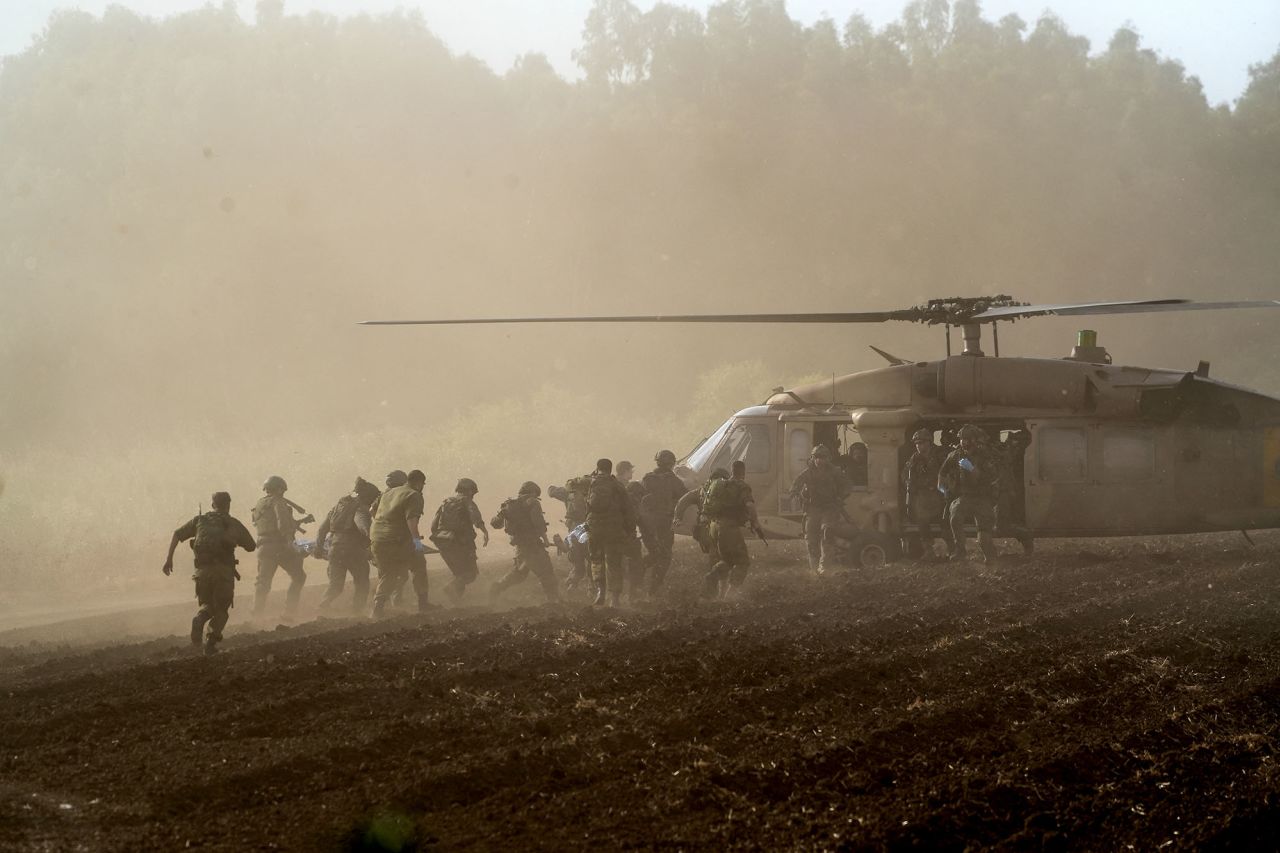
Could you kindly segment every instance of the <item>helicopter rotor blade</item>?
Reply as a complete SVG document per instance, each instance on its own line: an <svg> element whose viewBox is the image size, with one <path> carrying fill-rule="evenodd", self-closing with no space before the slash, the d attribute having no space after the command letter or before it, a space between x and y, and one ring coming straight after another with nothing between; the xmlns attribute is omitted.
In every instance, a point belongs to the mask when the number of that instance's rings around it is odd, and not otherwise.
<svg viewBox="0 0 1280 853"><path fill-rule="evenodd" d="M522 317L410 320L362 320L361 325L464 325L532 323L811 323L876 323L896 320L917 321L921 319L918 309L873 312L844 312L700 315L645 315L570 317Z"/></svg>
<svg viewBox="0 0 1280 853"><path fill-rule="evenodd" d="M1280 308L1280 300L1213 302L1198 302L1186 299L1156 299L1125 301L1066 304L1036 304L1021 306L997 307L974 315L972 319L978 322L1048 315L1067 316L1147 313L1176 311L1209 310L1244 308Z"/></svg>

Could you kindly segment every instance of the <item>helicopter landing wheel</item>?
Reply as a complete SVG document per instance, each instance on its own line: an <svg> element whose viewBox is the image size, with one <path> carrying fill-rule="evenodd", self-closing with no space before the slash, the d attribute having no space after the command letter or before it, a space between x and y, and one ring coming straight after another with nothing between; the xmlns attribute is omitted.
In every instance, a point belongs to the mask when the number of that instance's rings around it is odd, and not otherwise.
<svg viewBox="0 0 1280 853"><path fill-rule="evenodd" d="M856 565L862 568L875 569L900 559L902 555L901 543L896 539L886 534L875 532L865 532L853 542L853 556Z"/></svg>

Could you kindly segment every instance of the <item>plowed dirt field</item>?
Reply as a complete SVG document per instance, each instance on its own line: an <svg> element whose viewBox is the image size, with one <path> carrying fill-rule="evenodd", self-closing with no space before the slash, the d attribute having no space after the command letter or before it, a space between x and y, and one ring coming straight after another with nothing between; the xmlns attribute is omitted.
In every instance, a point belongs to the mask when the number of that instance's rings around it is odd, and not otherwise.
<svg viewBox="0 0 1280 853"><path fill-rule="evenodd" d="M1100 850L1275 849L1280 823L1280 536L1264 535L1250 548L1239 535L1162 540L1046 543L1039 554L992 567L904 564L813 579L794 544L753 547L758 562L742 599L724 604L696 600L700 555L683 546L663 605L613 611L584 605L539 606L532 578L499 612L474 604L377 622L336 619L250 630L237 609L223 652L210 660L193 653L182 634L194 606L165 610L163 627L100 643L83 624L72 641L56 643L11 631L0 639L0 847L25 850L482 849L1020 849ZM502 569L488 565L477 592Z"/></svg>

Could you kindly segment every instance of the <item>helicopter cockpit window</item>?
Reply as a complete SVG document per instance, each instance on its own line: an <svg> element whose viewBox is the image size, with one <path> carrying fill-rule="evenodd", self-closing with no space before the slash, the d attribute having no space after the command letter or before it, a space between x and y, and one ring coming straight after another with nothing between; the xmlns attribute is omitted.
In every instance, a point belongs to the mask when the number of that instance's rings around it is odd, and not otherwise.
<svg viewBox="0 0 1280 853"><path fill-rule="evenodd" d="M1038 434L1038 467L1040 480L1048 482L1080 482L1086 480L1088 467L1087 435L1084 429L1052 428L1042 428Z"/></svg>
<svg viewBox="0 0 1280 853"><path fill-rule="evenodd" d="M689 468L695 471L703 471L708 461L733 423L732 418L720 426L716 431L701 442L688 456L685 463ZM706 468L706 473L710 473L711 468Z"/></svg>
<svg viewBox="0 0 1280 853"><path fill-rule="evenodd" d="M1102 459L1104 476L1108 482L1138 482L1152 479L1155 475L1156 450L1154 434L1146 431L1127 430L1123 431L1104 433L1102 444Z"/></svg>
<svg viewBox="0 0 1280 853"><path fill-rule="evenodd" d="M771 424L739 424L730 431L726 439L709 470L722 467L728 469L733 461L741 460L745 462L747 474L769 472L772 452Z"/></svg>

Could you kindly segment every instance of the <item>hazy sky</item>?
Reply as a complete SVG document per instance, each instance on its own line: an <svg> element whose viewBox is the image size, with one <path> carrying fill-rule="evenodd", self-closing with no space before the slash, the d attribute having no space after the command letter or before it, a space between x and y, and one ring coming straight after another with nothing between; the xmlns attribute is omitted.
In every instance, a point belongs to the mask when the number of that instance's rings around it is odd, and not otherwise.
<svg viewBox="0 0 1280 853"><path fill-rule="evenodd" d="M1199 77L1211 102L1234 101L1247 85L1247 66L1269 59L1280 47L1280 0L1004 0L984 0L983 9L992 20L1015 12L1031 23L1047 8L1054 10L1072 30L1089 38L1095 50L1104 48L1114 30L1129 21L1142 34L1145 45L1182 62L1189 72ZM312 0L286 0L286 14L318 10L341 15L407 8L421 8L430 27L456 52L472 53L500 72L507 70L513 58L527 51L543 51L564 75L577 74L571 55L592 0ZM122 5L148 15L164 15L209 5L205 0L0 0L0 54L18 53L40 32L51 10L70 7L100 14L107 5ZM791 0L786 4L793 17L808 23L826 15L841 24L857 10L879 25L898 17L905 0ZM232 0L247 20L253 16L254 0ZM705 8L709 0L675 0L680 5ZM637 5L649 9L652 0L638 0Z"/></svg>

